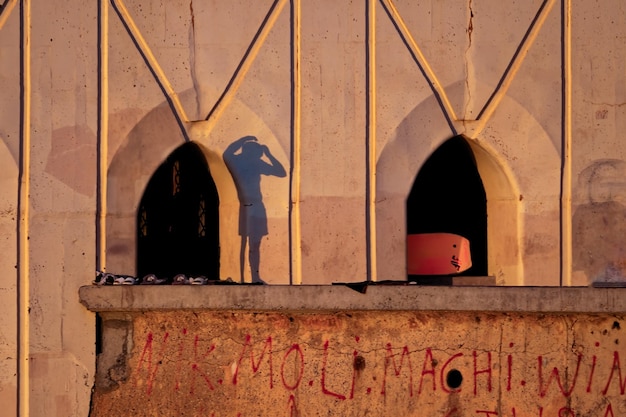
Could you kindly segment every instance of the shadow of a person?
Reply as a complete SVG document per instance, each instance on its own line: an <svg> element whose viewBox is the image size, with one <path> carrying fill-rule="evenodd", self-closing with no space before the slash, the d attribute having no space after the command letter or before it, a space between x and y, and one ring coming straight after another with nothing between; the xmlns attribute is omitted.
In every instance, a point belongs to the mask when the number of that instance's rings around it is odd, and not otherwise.
<svg viewBox="0 0 626 417"><path fill-rule="evenodd" d="M228 146L223 155L225 162L235 181L240 204L239 217L239 235L241 236L240 265L241 284L244 282L244 271L246 247L248 245L248 259L251 271L252 283L265 283L259 275L260 257L260 246L263 236L268 235L267 217L260 185L262 175L282 177L286 177L286 172L283 166L271 153L266 145L260 145L256 136L246 136L237 140ZM264 160L263 155L268 159L269 163Z"/></svg>

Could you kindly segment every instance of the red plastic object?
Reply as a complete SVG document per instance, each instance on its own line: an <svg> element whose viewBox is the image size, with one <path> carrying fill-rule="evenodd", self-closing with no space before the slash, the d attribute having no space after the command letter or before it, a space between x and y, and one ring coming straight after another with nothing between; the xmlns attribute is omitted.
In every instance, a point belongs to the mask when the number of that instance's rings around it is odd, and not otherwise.
<svg viewBox="0 0 626 417"><path fill-rule="evenodd" d="M460 273L468 269L472 266L469 240L459 235L448 233L425 233L421 234L409 234L407 237L407 269L409 275L452 275Z"/></svg>

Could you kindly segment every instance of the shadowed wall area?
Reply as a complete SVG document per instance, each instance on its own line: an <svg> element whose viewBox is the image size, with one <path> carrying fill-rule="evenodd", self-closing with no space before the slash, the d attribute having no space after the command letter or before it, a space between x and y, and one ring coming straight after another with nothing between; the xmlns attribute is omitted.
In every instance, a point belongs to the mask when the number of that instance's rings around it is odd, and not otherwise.
<svg viewBox="0 0 626 417"><path fill-rule="evenodd" d="M269 176L286 177L286 172L283 166L271 153L268 147L259 143L255 136L245 136L235 141L227 147L224 153L224 160L234 179L237 189L240 204L239 213L239 226L238 230L241 237L240 260L240 282L244 283L244 273L246 249L248 253L248 259L251 272L252 283L265 283L261 278L259 273L261 260L260 249L262 237L268 235L267 216L261 189L261 175Z"/></svg>

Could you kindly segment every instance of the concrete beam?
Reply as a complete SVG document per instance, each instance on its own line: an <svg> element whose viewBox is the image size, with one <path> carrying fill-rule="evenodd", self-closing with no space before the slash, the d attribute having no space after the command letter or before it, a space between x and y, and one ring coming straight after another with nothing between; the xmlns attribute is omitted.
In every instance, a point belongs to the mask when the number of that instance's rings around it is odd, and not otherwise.
<svg viewBox="0 0 626 417"><path fill-rule="evenodd" d="M91 311L100 312L127 311L188 310L319 311L473 311L498 312L626 313L626 288L556 287L488 287L423 286L398 284L394 285L372 285L367 287L365 292L360 292L343 285L321 286L264 286L258 285L166 286L84 286L79 289L80 302Z"/></svg>

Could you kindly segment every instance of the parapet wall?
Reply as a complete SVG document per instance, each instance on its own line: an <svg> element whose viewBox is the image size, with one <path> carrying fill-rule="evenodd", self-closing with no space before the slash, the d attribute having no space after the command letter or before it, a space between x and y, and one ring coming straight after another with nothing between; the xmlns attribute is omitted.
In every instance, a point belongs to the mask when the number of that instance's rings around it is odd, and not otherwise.
<svg viewBox="0 0 626 417"><path fill-rule="evenodd" d="M268 287L202 288L206 308L189 306L195 298L184 296L198 290L190 287L171 292L165 305L177 299L186 306L178 310L171 309L147 311L143 300L134 301L133 288L83 288L80 293L85 305L100 312L103 330L91 416L129 415L138 416L166 415L227 417L262 416L498 416L517 417L617 416L626 413L626 355L623 314L604 310L624 311L619 298L624 299L622 289L568 289L586 295L581 303L566 312L553 312L561 297L548 295L538 300L533 288L447 288L442 292L470 302L483 290L493 299L494 311L485 311L478 300L474 311L438 307L429 293L438 289L412 286L378 287L361 294L347 288L323 287L295 288ZM350 305L351 293L363 300L362 309L309 308L316 297L334 292L346 294ZM508 311L501 311L495 290L527 303L529 311L521 311L516 304ZM271 300L274 292L276 309L246 307L255 291L261 300ZM394 305L392 293L403 294L390 310L376 309L382 299ZM300 290L302 295L285 304L284 291ZM561 293L562 289L540 289L544 294ZM423 305L426 309L408 307L406 300L412 298L414 306ZM232 308L214 308L220 303L232 303ZM163 294L171 288L157 288Z"/></svg>

